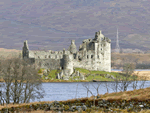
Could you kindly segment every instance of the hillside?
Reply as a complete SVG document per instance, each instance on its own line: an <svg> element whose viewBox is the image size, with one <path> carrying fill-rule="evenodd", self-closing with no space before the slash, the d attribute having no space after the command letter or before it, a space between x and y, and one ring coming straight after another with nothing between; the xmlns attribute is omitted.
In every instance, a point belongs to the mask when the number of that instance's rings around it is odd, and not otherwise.
<svg viewBox="0 0 150 113"><path fill-rule="evenodd" d="M21 54L21 50L11 49L0 48L0 57L2 58L6 58L19 57L20 54L21 56L20 52Z"/></svg>
<svg viewBox="0 0 150 113"><path fill-rule="evenodd" d="M51 1L45 0L20 0L22 1L16 0L1 0L0 5L0 32L1 36L0 43L0 48L5 48L9 49L13 48L18 50L22 50L23 42L24 40L28 40L29 44L29 48L32 50L45 49L58 50L62 50L62 48L68 48L70 44L71 39L75 39L77 47L81 44L83 39L94 38L95 34L100 29L104 35L112 40L112 48L115 48L116 39L117 26L119 31L120 48L136 48L144 50L150 49L149 43L150 41L150 31L149 33L150 25L149 27L150 21L150 1L146 0L122 0L124 1L116 0L105 0L101 1L97 0L62 0L58 1L52 0Z"/></svg>

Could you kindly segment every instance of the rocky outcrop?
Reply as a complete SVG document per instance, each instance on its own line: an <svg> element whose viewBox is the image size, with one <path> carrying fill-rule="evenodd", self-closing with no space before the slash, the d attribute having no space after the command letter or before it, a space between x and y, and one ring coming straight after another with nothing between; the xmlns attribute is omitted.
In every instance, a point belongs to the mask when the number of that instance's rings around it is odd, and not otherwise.
<svg viewBox="0 0 150 113"><path fill-rule="evenodd" d="M85 76L81 73L79 71L75 71L74 69L74 73L69 76L64 74L63 71L63 69L61 72L57 74L56 78L59 79L65 80L69 80L69 78L73 78L71 79L78 80L85 80ZM76 78L76 77L77 77L78 78ZM75 79L74 79L74 78L75 78Z"/></svg>

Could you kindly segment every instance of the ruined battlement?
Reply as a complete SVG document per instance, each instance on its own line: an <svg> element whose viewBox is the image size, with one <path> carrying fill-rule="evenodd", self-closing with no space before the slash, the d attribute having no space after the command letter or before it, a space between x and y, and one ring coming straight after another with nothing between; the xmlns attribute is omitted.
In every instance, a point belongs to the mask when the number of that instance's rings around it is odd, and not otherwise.
<svg viewBox="0 0 150 113"><path fill-rule="evenodd" d="M72 40L70 45L67 50L63 49L62 51L54 51L50 50L46 51L30 51L26 40L24 43L23 50L22 49L23 57L24 58L29 58L35 59L35 62L37 62L42 66L40 67L49 68L56 68L61 67L66 76L72 73L73 71L73 67L77 67L84 68L90 70L95 70L111 72L111 40L103 35L102 32L103 31L99 31L95 33L95 38L91 39L92 38L83 40L82 44L80 46L78 51L75 44L75 40ZM55 64L52 64L53 63Z"/></svg>

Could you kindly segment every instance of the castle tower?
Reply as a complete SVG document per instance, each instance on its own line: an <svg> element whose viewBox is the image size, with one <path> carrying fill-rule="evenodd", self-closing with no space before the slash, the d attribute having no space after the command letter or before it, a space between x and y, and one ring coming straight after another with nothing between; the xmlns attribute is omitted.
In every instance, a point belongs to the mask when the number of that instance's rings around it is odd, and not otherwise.
<svg viewBox="0 0 150 113"><path fill-rule="evenodd" d="M111 72L111 40L105 37L104 40L104 45L105 45L103 49L104 49L104 56L103 59L104 57L103 64L103 70L107 72Z"/></svg>
<svg viewBox="0 0 150 113"><path fill-rule="evenodd" d="M67 76L71 75L73 72L73 54L69 54L65 52L67 51L63 50L63 74Z"/></svg>
<svg viewBox="0 0 150 113"><path fill-rule="evenodd" d="M69 50L71 54L73 54L77 52L77 49L75 44L75 40L71 40L71 44L69 48L67 49Z"/></svg>
<svg viewBox="0 0 150 113"><path fill-rule="evenodd" d="M116 53L120 53L120 50L118 37L118 27L117 30L117 35L116 46L115 51Z"/></svg>
<svg viewBox="0 0 150 113"><path fill-rule="evenodd" d="M98 61L97 57L98 49L98 43L96 41L94 44L94 53L93 64L93 68L94 70L98 70L97 59Z"/></svg>
<svg viewBox="0 0 150 113"><path fill-rule="evenodd" d="M104 38L104 35L103 35L101 30L97 32L95 32L95 39L94 40L102 41L101 40L101 38Z"/></svg>
<svg viewBox="0 0 150 113"><path fill-rule="evenodd" d="M23 58L29 58L29 49L27 41L28 40L24 41L24 45L22 50L24 50L22 52Z"/></svg>

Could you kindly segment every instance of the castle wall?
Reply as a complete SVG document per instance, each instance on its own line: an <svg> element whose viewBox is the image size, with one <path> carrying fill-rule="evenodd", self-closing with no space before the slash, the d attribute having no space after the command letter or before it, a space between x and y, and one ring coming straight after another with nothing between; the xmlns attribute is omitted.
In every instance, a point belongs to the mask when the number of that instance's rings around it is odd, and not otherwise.
<svg viewBox="0 0 150 113"><path fill-rule="evenodd" d="M111 72L111 40L105 37L104 36L101 32L101 31L95 33L95 37L92 41L92 39L87 39L83 40L83 42L80 46L79 50L76 54L76 48L75 43L73 40L71 44L72 44L69 49L71 51L65 51L65 49L62 51L51 51L53 50L45 51L29 51L28 44L27 46L27 41L24 42L23 53L23 58L28 58L33 62L34 62L38 63L41 67L42 68L59 69L57 68L63 67L63 71L64 75L71 75L73 72L73 67L77 67L86 69L91 70L95 70Z"/></svg>
<svg viewBox="0 0 150 113"><path fill-rule="evenodd" d="M41 51L35 51L37 52L30 51L29 56L29 58L42 59L62 59L63 57L63 52L61 51L47 51L49 52Z"/></svg>
<svg viewBox="0 0 150 113"><path fill-rule="evenodd" d="M43 68L53 69L57 69L61 67L63 64L63 63L62 59L35 59L35 61L38 65L39 64L40 67Z"/></svg>
<svg viewBox="0 0 150 113"><path fill-rule="evenodd" d="M73 72L73 54L64 54L63 57L63 71L64 75L68 75L68 76L72 74Z"/></svg>
<svg viewBox="0 0 150 113"><path fill-rule="evenodd" d="M108 72L111 72L111 44L107 42L105 43L104 52L104 70Z"/></svg>

